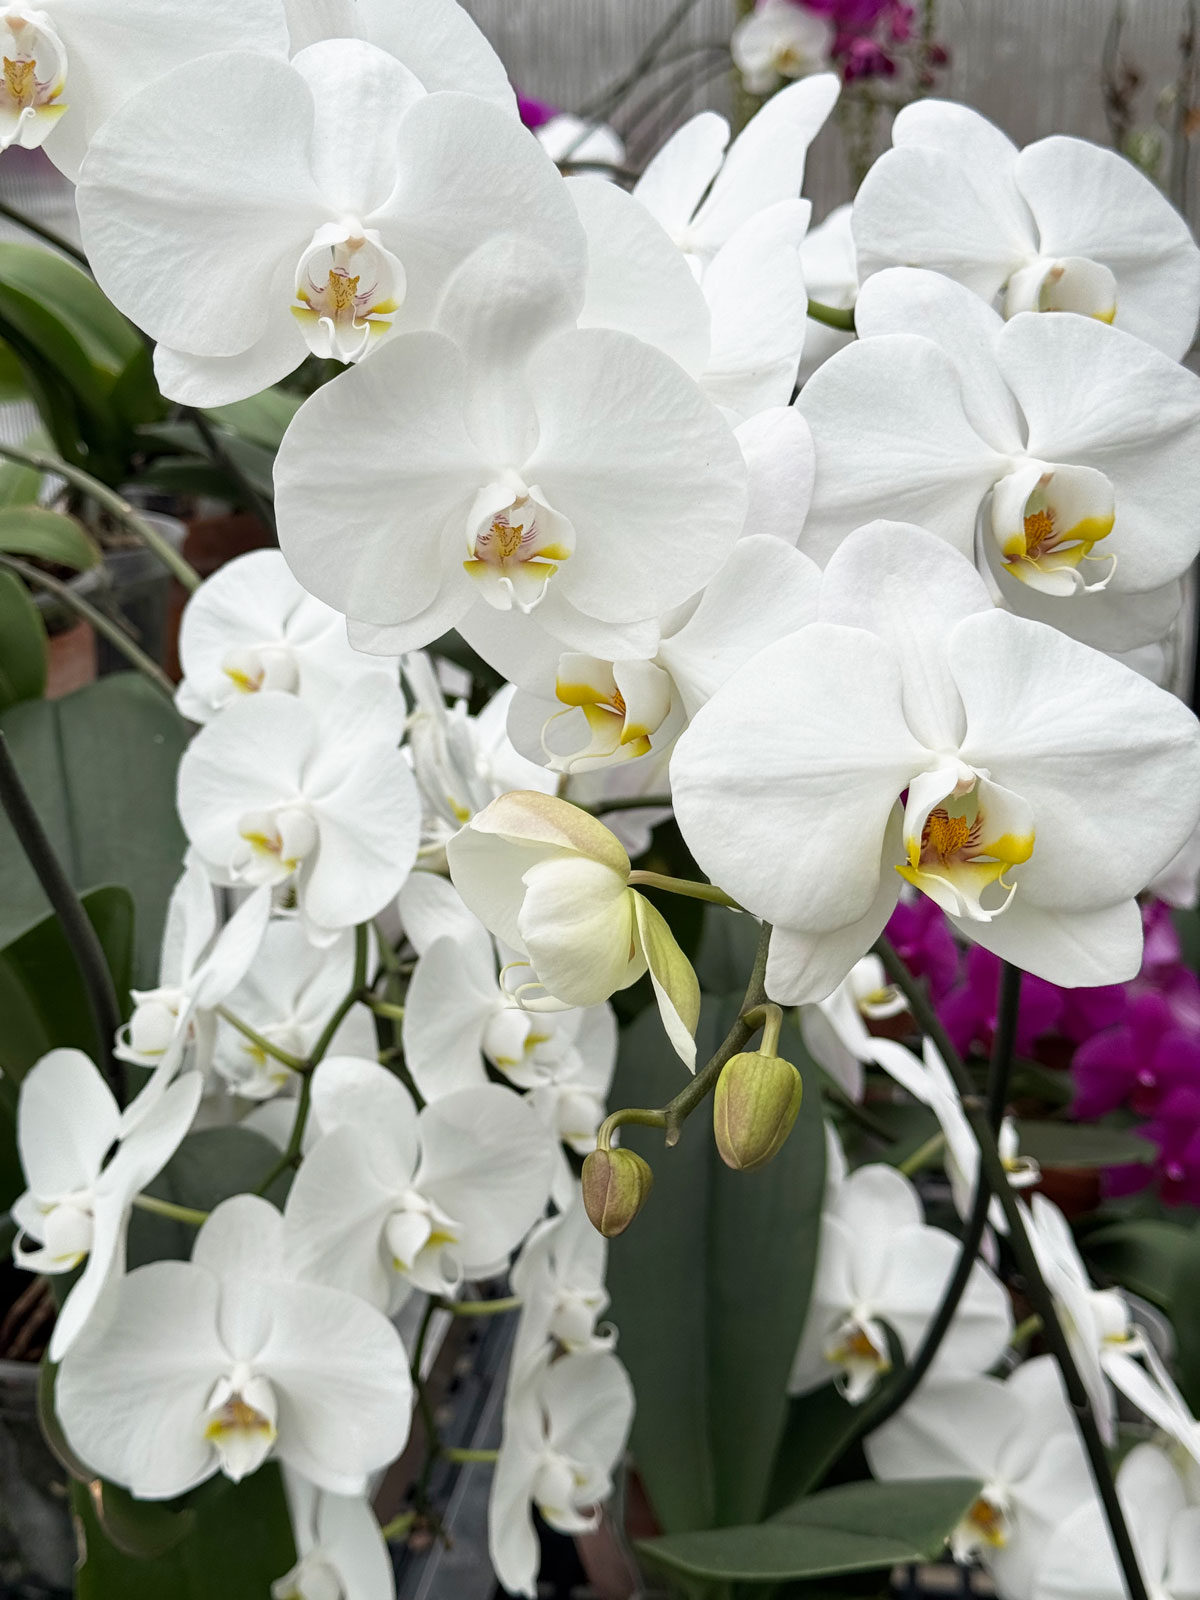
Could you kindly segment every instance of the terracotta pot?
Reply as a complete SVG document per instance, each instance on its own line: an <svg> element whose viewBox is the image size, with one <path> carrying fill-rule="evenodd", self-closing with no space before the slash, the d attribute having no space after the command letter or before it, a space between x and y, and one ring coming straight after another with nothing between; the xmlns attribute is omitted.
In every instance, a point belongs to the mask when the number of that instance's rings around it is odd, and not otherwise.
<svg viewBox="0 0 1200 1600"><path fill-rule="evenodd" d="M53 700L85 686L96 678L97 670L96 636L88 623L80 621L63 631L50 635L46 697Z"/></svg>

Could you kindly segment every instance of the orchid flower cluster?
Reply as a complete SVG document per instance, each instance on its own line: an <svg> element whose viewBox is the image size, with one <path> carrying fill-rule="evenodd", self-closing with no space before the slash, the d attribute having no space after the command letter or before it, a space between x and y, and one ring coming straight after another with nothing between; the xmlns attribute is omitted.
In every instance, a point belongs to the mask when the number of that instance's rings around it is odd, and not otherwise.
<svg viewBox="0 0 1200 1600"><path fill-rule="evenodd" d="M1018 149L968 108L926 100L906 108L851 208L810 233L804 159L840 92L823 40L738 135L707 111L672 134L629 192L596 176L565 177L522 120L502 66L455 0L242 0L197 8L158 0L47 0L46 11L3 7L5 129L75 177L84 244L99 284L152 341L163 394L200 409L244 399L306 367L316 386L287 428L274 474L280 548L242 556L197 588L182 619L178 710L197 727L177 775L187 855L169 907L157 987L134 992L110 1064L54 1050L22 1082L18 1263L61 1280L54 1407L69 1448L93 1476L151 1502L282 1466L297 1553L276 1600L387 1600L394 1579L369 1496L405 1447L415 1404L430 1433L425 1340L434 1309L488 1314L472 1286L509 1276L518 1310L491 1493L491 1558L506 1590L533 1596L540 1554L534 1513L566 1534L594 1528L620 1470L635 1410L605 1287L609 1244L652 1199L650 1167L618 1131L641 1122L677 1141L685 1118L714 1088L718 1153L752 1186L822 1086L778 1055L785 1008L852 1109L872 1072L933 1114L962 1244L896 1164L848 1164L832 1126L812 1291L782 1392L828 1392L868 1419L902 1367L922 1380L864 1435L878 1480L966 1478L978 1488L948 1537L956 1559L981 1561L1011 1600L1120 1597L1135 1557L1155 1597L1192 1600L1200 1590L1200 1432L1163 1353L1120 1289L1093 1286L1065 1221L1020 1153L1002 1078L989 1129L938 1016L890 964L883 930L935 912L942 937L1059 991L1127 985L1143 963L1142 893L1186 850L1200 823L1200 724L1163 683L1186 572L1200 549L1200 380L1182 364L1200 314L1200 251L1167 201L1116 154L1064 137ZM757 931L759 956L727 1047L698 1061L701 994L671 894ZM153 1192L189 1138L233 1124L271 1148L261 1180L200 1213ZM644 978L681 1091L663 1110L609 1109L622 1007ZM130 1217L148 1210L192 1227L190 1256L127 1266ZM634 866L672 815L704 880ZM1050 1347L1027 1361L1002 1268L1012 1255ZM780 19L839 11L767 0L740 35ZM1110 1495L1119 1406L1141 1429Z"/></svg>

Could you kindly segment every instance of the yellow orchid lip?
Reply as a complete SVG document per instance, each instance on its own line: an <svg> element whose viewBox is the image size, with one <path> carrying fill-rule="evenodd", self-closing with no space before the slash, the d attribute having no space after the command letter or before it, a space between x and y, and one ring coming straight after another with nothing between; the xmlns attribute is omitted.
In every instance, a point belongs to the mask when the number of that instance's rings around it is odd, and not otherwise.
<svg viewBox="0 0 1200 1600"><path fill-rule="evenodd" d="M1004 873L1029 859L1035 842L1034 832L1020 833L1009 831L989 835L987 819L974 790L929 810L920 837L905 836L906 861L895 866L902 878L940 905L950 914L983 921L990 920L1008 905L1017 886L1004 884ZM995 911L985 911L981 903L985 890L998 883L1009 890L1008 899Z"/></svg>

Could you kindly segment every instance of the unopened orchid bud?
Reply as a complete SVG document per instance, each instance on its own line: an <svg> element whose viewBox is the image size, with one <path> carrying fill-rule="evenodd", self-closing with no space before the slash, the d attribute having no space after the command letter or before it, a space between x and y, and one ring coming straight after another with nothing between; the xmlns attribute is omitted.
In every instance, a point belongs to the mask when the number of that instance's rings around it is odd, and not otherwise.
<svg viewBox="0 0 1200 1600"><path fill-rule="evenodd" d="M595 1228L607 1238L616 1237L628 1227L639 1213L649 1195L653 1182L653 1172L647 1162L633 1151L622 1148L595 1150L586 1157L582 1172L582 1192L587 1213Z"/></svg>
<svg viewBox="0 0 1200 1600"><path fill-rule="evenodd" d="M763 1166L777 1154L793 1128L801 1103L803 1086L799 1072L790 1063L774 1055L746 1053L733 1056L720 1073L714 1096L714 1128L717 1147L723 1161L734 1170L751 1171Z"/></svg>

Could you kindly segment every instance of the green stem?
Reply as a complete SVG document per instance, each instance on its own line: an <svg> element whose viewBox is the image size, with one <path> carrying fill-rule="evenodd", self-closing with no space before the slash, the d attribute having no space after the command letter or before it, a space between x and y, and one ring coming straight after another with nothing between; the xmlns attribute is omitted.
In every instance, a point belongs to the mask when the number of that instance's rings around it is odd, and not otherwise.
<svg viewBox="0 0 1200 1600"><path fill-rule="evenodd" d="M670 795L652 795L650 796L614 796L595 804L584 804L578 801L570 801L576 808L594 816L602 816L608 814L648 808L661 809L671 809L673 802Z"/></svg>
<svg viewBox="0 0 1200 1600"><path fill-rule="evenodd" d="M90 603L62 581L16 557L0 554L0 565L18 575L26 582L55 595L65 607L90 625L95 632L108 640L118 652L174 705L174 687L164 672L133 640L125 629Z"/></svg>
<svg viewBox="0 0 1200 1600"><path fill-rule="evenodd" d="M408 1511L397 1516L380 1529L381 1536L386 1543L409 1533L417 1519L414 1511Z"/></svg>
<svg viewBox="0 0 1200 1600"><path fill-rule="evenodd" d="M1101 1502L1130 1600L1150 1600L1117 1491L1112 1470L1086 1388L1077 1365L1052 1292L1044 1278L1027 1231L1024 1212L1009 1181L987 1113L978 1105L969 1076L922 985L909 972L885 937L875 947L890 976L905 995L915 1022L934 1040L957 1087L966 1116L979 1147L981 1180L1001 1202L1009 1229L1009 1243L1033 1310L1041 1319L1046 1343L1058 1366ZM1007 1032L1006 1007L1002 1005L997 1039Z"/></svg>
<svg viewBox="0 0 1200 1600"><path fill-rule="evenodd" d="M838 308L810 299L807 313L809 318L835 330L849 332L855 332L855 313L853 308Z"/></svg>
<svg viewBox="0 0 1200 1600"><path fill-rule="evenodd" d="M232 1027L265 1055L279 1062L294 1072L301 1073L305 1071L307 1063L302 1059L274 1044L223 1005L218 1005L215 1009L217 1015Z"/></svg>
<svg viewBox="0 0 1200 1600"><path fill-rule="evenodd" d="M685 1120L714 1088L725 1064L743 1049L755 1032L770 1020L769 1013L779 1009L765 1004L765 972L771 932L771 925L764 922L761 926L754 964L739 1016L717 1051L681 1092L662 1108L624 1108L610 1115L601 1126L597 1136L597 1148L609 1150L613 1133L622 1124L636 1124L664 1129L667 1148L678 1143Z"/></svg>
<svg viewBox="0 0 1200 1600"><path fill-rule="evenodd" d="M187 407L187 414L199 433L206 451L215 465L231 479L239 491L246 507L274 535L277 530L274 508L252 483L226 449L217 431L203 412L194 407Z"/></svg>
<svg viewBox="0 0 1200 1600"><path fill-rule="evenodd" d="M374 1014L382 1018L399 1022L403 1022L405 1011L404 1006L396 1004L369 996L364 1002Z"/></svg>
<svg viewBox="0 0 1200 1600"><path fill-rule="evenodd" d="M118 523L148 548L176 578L188 593L193 592L200 586L201 578L179 552L119 494L81 469L45 452L28 450L0 441L0 455L41 473L60 477L95 501Z"/></svg>
<svg viewBox="0 0 1200 1600"><path fill-rule="evenodd" d="M742 909L739 904L724 892L714 885L674 877L636 868L630 873L628 881L631 887L649 887L676 894L684 897L697 899L738 910Z"/></svg>
<svg viewBox="0 0 1200 1600"><path fill-rule="evenodd" d="M491 1300L473 1301L441 1301L442 1308L454 1316L465 1317L481 1317L506 1313L520 1308L523 1303L521 1297L511 1296Z"/></svg>
<svg viewBox="0 0 1200 1600"><path fill-rule="evenodd" d="M355 928L355 955L354 970L351 988L327 1023L306 1062L306 1069L310 1071L317 1066L327 1053L333 1039L345 1018L354 1005L363 1001L365 994L369 945L370 923L362 923Z"/></svg>
<svg viewBox="0 0 1200 1600"><path fill-rule="evenodd" d="M96 1030L101 1070L120 1106L124 1103L125 1079L123 1067L114 1054L115 1038L122 1024L121 1005L102 944L48 837L11 754L6 737L0 731L0 809L6 815L20 847L58 920L83 984Z"/></svg>
<svg viewBox="0 0 1200 1600"><path fill-rule="evenodd" d="M898 1164L897 1169L903 1176L910 1177L922 1170L941 1154L946 1144L945 1134L940 1131L925 1142L904 1161Z"/></svg>
<svg viewBox="0 0 1200 1600"><path fill-rule="evenodd" d="M175 1204L146 1194L137 1194L133 1200L133 1205L138 1209L198 1228L204 1225L209 1216L208 1212Z"/></svg>
<svg viewBox="0 0 1200 1600"><path fill-rule="evenodd" d="M425 1434L425 1456L414 1492L414 1498L418 1507L423 1509L427 1506L429 1485L435 1463L443 1449L440 1433L422 1373L425 1345L438 1302L431 1297L427 1302L413 1350L410 1374Z"/></svg>
<svg viewBox="0 0 1200 1600"><path fill-rule="evenodd" d="M67 238L4 202L0 200L0 215L24 229L55 249L70 257L73 261L90 274L91 269L87 258L83 251Z"/></svg>
<svg viewBox="0 0 1200 1600"><path fill-rule="evenodd" d="M1010 1338L1009 1343L1010 1348L1020 1350L1042 1330L1042 1322L1040 1316L1033 1314L1018 1324Z"/></svg>
<svg viewBox="0 0 1200 1600"><path fill-rule="evenodd" d="M499 1452L495 1449L473 1449L454 1447L443 1447L440 1453L443 1459L450 1462L462 1464L481 1463L494 1463L498 1458Z"/></svg>

